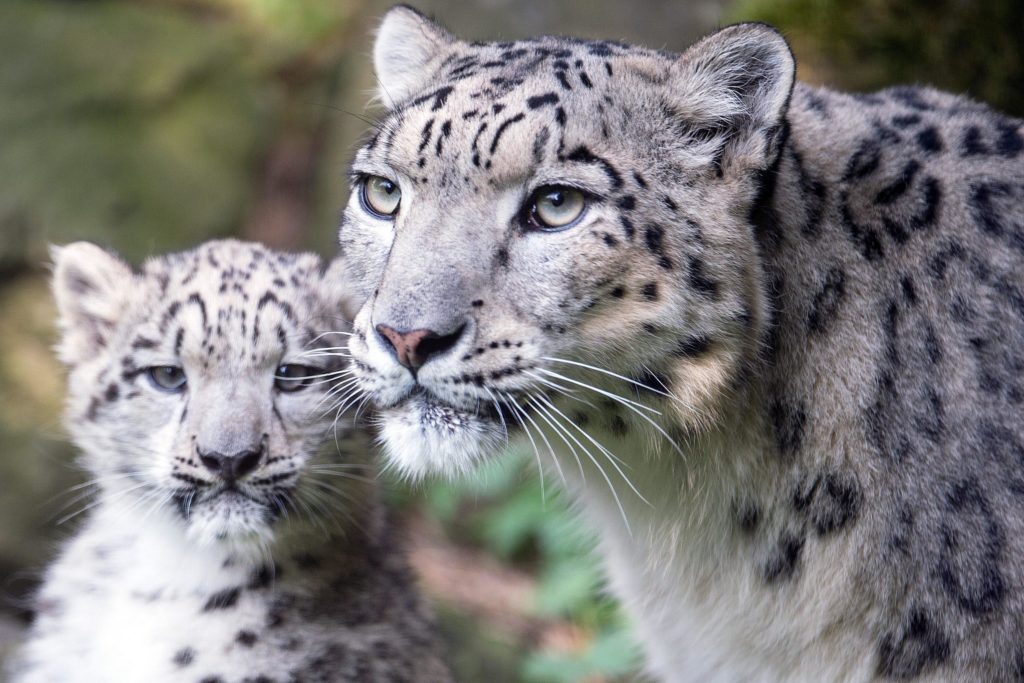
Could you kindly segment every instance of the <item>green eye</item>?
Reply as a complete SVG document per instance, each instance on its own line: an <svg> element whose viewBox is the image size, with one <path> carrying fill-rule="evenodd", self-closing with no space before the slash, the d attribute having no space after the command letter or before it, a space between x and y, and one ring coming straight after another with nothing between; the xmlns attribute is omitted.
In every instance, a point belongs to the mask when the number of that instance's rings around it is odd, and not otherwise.
<svg viewBox="0 0 1024 683"><path fill-rule="evenodd" d="M176 366L156 366L145 369L145 372L151 383L157 390L169 393L177 393L185 389L187 379L184 370Z"/></svg>
<svg viewBox="0 0 1024 683"><path fill-rule="evenodd" d="M563 186L543 186L533 193L527 205L528 211L527 222L529 226L540 229L557 229L567 227L576 222L583 214L586 208L586 197L583 192L574 188Z"/></svg>
<svg viewBox="0 0 1024 683"><path fill-rule="evenodd" d="M386 219L393 217L399 208L401 197L401 191L397 184L386 178L379 176L367 176L362 180L361 199L364 208L376 217Z"/></svg>
<svg viewBox="0 0 1024 683"><path fill-rule="evenodd" d="M312 383L313 377L320 374L324 371L314 367L295 364L288 364L278 367L275 376L274 386L280 391L288 393L298 391L308 386Z"/></svg>

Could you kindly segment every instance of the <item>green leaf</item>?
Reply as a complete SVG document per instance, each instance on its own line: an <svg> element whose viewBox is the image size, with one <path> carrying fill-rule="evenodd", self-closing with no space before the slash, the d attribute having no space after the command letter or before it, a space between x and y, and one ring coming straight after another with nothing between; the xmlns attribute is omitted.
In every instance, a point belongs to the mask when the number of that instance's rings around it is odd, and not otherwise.
<svg viewBox="0 0 1024 683"><path fill-rule="evenodd" d="M538 609L541 613L549 615L568 615L580 612L592 602L601 584L601 574L590 556L581 557L568 558L552 564L542 574L536 600Z"/></svg>
<svg viewBox="0 0 1024 683"><path fill-rule="evenodd" d="M543 522L545 515L545 507L538 488L534 486L528 486L520 489L509 499L485 513L481 528L482 536L488 548L500 557L509 558L522 549L531 539L535 538L539 527Z"/></svg>
<svg viewBox="0 0 1024 683"><path fill-rule="evenodd" d="M532 683L575 683L592 677L617 677L627 675L637 670L640 665L639 651L625 627L620 627L600 634L581 654L555 654L548 652L533 654L525 661L522 674L525 682Z"/></svg>

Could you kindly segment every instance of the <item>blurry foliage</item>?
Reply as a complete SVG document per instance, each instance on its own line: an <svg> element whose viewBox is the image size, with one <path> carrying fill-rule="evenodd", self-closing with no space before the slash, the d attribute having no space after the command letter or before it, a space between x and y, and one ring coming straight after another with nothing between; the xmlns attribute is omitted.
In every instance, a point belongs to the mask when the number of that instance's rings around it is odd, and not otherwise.
<svg viewBox="0 0 1024 683"><path fill-rule="evenodd" d="M30 585L35 571L51 556L52 548L41 539L53 538L55 522L67 511L61 507L72 502L69 497L54 498L55 492L64 491L79 480L79 475L71 465L72 449L64 440L57 416L62 405L63 375L52 354L54 308L45 284L39 277L20 277L0 288L0 338L5 352L0 355L0 442L4 445L0 464L0 603L0 607L21 609L19 598L23 588Z"/></svg>
<svg viewBox="0 0 1024 683"><path fill-rule="evenodd" d="M605 595L597 558L592 554L597 542L593 534L581 524L577 514L569 509L559 482L541 481L532 451L513 450L480 467L475 473L456 482L433 482L421 490L403 489L399 482L393 486L399 493L399 505L422 499L424 509L446 528L446 533L462 543L483 548L507 563L527 569L539 579L534 612L542 616L567 619L590 636L582 652L532 652L523 661L519 680L531 683L569 683L575 681L619 678L639 669L639 655L624 618L613 599Z"/></svg>
<svg viewBox="0 0 1024 683"><path fill-rule="evenodd" d="M781 28L790 39L802 68L801 78L860 91L877 89L898 83L921 83L958 93L967 94L1007 113L1024 117L1024 1L1015 0L737 0L730 15L737 20L761 20Z"/></svg>
<svg viewBox="0 0 1024 683"><path fill-rule="evenodd" d="M327 87L345 46L339 35L360 3L349 0L213 0L73 3L50 0L8 0L0 4L0 102L0 266L8 269L45 258L44 243L86 239L114 245L135 261L148 254L182 248L207 238L240 232L263 161L282 127L295 117L288 105L297 85L310 98Z"/></svg>
<svg viewBox="0 0 1024 683"><path fill-rule="evenodd" d="M43 240L62 242L85 238L116 245L134 258L156 251L181 247L213 235L224 235L237 227L259 142L268 134L268 109L261 96L257 65L247 53L239 31L224 31L192 21L171 9L110 3L11 2L0 5L0 42L17 60L6 59L0 67L0 137L5 141L0 151L0 230L7 240L2 248L5 262L40 259ZM237 126L238 119L252 122L250 126Z"/></svg>

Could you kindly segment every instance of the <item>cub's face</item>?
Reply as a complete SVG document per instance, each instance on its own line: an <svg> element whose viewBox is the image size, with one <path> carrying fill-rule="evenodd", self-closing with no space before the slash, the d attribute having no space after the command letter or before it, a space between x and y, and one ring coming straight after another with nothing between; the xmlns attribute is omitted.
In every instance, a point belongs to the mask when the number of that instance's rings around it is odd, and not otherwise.
<svg viewBox="0 0 1024 683"><path fill-rule="evenodd" d="M313 469L334 419L343 371L341 285L324 272L317 256L279 253L237 241L210 242L194 251L151 260L137 273L114 256L90 244L78 243L55 250L54 287L63 335L58 352L69 368L68 426L103 497L144 515L152 509L167 509L187 527L189 536L201 543L269 538L271 524L281 515L325 508L310 501L324 499Z"/></svg>
<svg viewBox="0 0 1024 683"><path fill-rule="evenodd" d="M585 394L586 403L614 401L600 391L629 396L638 389L657 400L670 396L682 419L696 422L707 419L747 350L743 345L762 318L759 268L748 219L761 175L773 158L792 81L792 61L783 39L765 26L740 26L715 34L679 57L610 43L545 38L498 44L465 44L406 7L390 11L378 34L375 56L381 98L390 109L353 163L353 193L339 232L342 254L362 303L350 348L359 384L381 408L382 441L393 463L412 476L431 471L458 472L494 450L505 427L563 421L558 400L567 393Z"/></svg>

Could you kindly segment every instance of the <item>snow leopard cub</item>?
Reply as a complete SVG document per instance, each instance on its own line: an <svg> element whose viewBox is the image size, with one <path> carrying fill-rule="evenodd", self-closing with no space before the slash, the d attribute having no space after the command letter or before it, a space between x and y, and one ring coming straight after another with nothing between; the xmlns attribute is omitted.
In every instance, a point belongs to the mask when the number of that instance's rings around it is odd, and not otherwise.
<svg viewBox="0 0 1024 683"><path fill-rule="evenodd" d="M278 253L255 244L230 240L207 243L192 251L148 260L137 273L113 254L85 242L56 249L53 283L62 335L57 353L70 370L67 425L99 494L88 519L48 571L37 599L37 621L12 675L20 683L127 682L448 681L427 614L378 503L361 435L345 424L332 431L334 412L326 410L344 388L341 318L346 289L315 255Z"/></svg>

